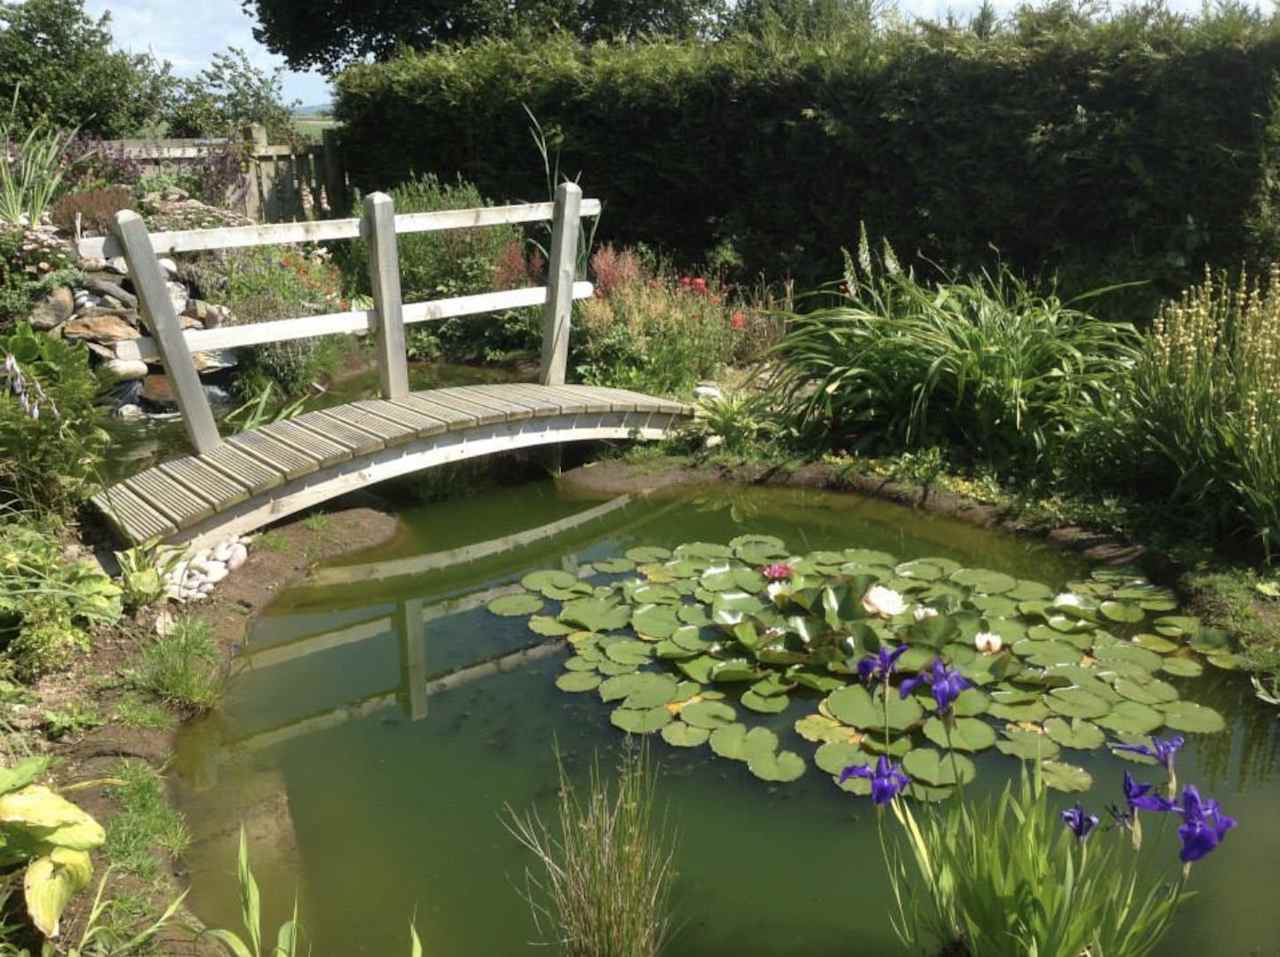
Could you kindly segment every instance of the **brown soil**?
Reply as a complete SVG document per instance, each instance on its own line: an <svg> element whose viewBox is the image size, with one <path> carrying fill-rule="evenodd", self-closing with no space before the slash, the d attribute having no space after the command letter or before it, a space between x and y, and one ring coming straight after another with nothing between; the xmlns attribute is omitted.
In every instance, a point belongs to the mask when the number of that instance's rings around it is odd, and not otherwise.
<svg viewBox="0 0 1280 957"><path fill-rule="evenodd" d="M173 753L174 732L140 729L111 720L117 705L128 692L126 672L131 662L154 633L156 612L152 610L94 636L93 650L70 671L43 679L33 689L36 702L26 710L26 727L18 726L28 746L53 756L55 786L64 787L111 778L121 759L140 759L162 770ZM183 610L209 620L225 662L229 663L252 618L270 603L278 591L303 577L315 563L355 549L374 546L391 538L397 527L397 518L352 496L331 505L321 526L308 527L300 515L274 527L252 544L246 564L222 581L211 600L185 606ZM144 895L152 902L155 916L161 913L186 884L183 866L157 849L155 853L163 879L145 883L121 872L112 876L110 894ZM50 741L39 735L44 711L90 708L107 721L89 732ZM173 924L161 942L158 952L177 956L223 954L209 940L197 941L189 926L196 923L189 915ZM118 809L107 784L97 783L74 791L74 800L106 826ZM78 940L93 892L79 894L64 916L62 939ZM93 888L102 873L100 861Z"/></svg>

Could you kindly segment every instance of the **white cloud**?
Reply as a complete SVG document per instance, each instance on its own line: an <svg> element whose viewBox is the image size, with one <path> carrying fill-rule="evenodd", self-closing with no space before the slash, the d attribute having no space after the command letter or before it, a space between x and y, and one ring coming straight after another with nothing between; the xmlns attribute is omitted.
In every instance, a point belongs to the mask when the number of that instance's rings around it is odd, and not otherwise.
<svg viewBox="0 0 1280 957"><path fill-rule="evenodd" d="M86 11L94 17L110 13L112 33L117 47L134 52L150 52L160 59L171 61L177 74L187 76L195 74L208 65L214 53L235 45L244 49L255 66L271 70L283 64L283 60L269 52L253 38L253 19L242 11L239 0L85 0ZM330 96L327 81L317 73L289 73L284 74L284 90L287 99L299 99L308 105L326 102Z"/></svg>

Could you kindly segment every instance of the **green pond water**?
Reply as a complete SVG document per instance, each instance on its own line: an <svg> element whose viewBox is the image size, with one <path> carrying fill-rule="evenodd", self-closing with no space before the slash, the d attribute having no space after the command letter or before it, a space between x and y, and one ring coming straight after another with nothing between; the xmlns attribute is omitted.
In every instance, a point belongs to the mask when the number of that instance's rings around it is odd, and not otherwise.
<svg viewBox="0 0 1280 957"><path fill-rule="evenodd" d="M243 821L271 928L288 916L295 893L317 957L407 954L411 914L431 957L525 953L536 932L521 894L529 859L500 823L504 806L552 812L555 792L554 742L580 781L594 752L612 762L624 736L608 720L612 707L594 694L565 694L554 685L569 651L522 659L509 656L541 640L522 617L497 617L484 606L532 570L577 568L638 546L727 541L746 532L779 536L797 553L854 547L889 551L902 560L934 555L1059 587L1090 573L1084 561L1035 541L1011 538L866 498L810 491L699 487L623 503L586 499L549 480L477 491L471 496L406 510L398 537L373 552L349 555L281 596L253 627L222 711L182 730L173 790L193 829L190 906L210 926L239 927L234 844ZM751 715L810 765L794 783L769 784L704 747L683 749L649 738L663 771L658 794L679 834L676 934L669 955L903 954L885 919L890 902L870 800L843 793L812 763L816 746L792 730L795 719L813 711L818 695L774 715ZM1191 885L1200 893L1185 907L1162 955L1280 955L1280 896L1275 885L1280 842L1280 719L1253 698L1246 677L1208 667L1200 678L1170 678L1182 697L1215 708L1228 718L1225 732L1188 736L1179 758L1180 781L1197 783L1241 822L1217 852L1195 867ZM1095 778L1083 801L1097 813L1118 799L1124 770L1158 782L1160 777L1099 750L1063 752ZM1018 762L991 749L974 757L979 773L970 793L990 792L1017 772ZM1144 859L1174 874L1177 845L1172 826L1149 822ZM515 546L502 540L541 527L549 536ZM428 680L452 673L447 685L422 692ZM425 637L408 625L417 613L425 620ZM1077 796L1052 795L1064 807ZM595 519L574 525L591 508Z"/></svg>

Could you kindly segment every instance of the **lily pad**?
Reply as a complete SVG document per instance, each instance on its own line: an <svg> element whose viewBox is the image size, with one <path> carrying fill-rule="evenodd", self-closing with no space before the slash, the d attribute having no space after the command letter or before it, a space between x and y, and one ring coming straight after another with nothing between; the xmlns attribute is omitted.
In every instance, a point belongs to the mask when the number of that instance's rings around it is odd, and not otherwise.
<svg viewBox="0 0 1280 957"><path fill-rule="evenodd" d="M1105 735L1096 725L1079 718L1073 718L1069 724L1063 718L1055 717L1047 720L1044 725L1046 733L1053 741L1062 747L1083 750L1092 750L1102 747L1105 742Z"/></svg>
<svg viewBox="0 0 1280 957"><path fill-rule="evenodd" d="M631 610L628 606L617 604L607 600L592 597L576 599L568 602L562 607L559 617L560 621L571 625L575 625L593 632L602 632L620 629L626 626L630 620Z"/></svg>
<svg viewBox="0 0 1280 957"><path fill-rule="evenodd" d="M991 716L1005 721L1016 722L1037 722L1045 720L1051 713L1048 707L1040 700L1017 704L1009 704L993 703L987 712Z"/></svg>
<svg viewBox="0 0 1280 957"><path fill-rule="evenodd" d="M814 756L814 763L820 769L832 775L839 775L846 767L858 765L869 765L875 763L857 745L846 742L826 742L818 748Z"/></svg>
<svg viewBox="0 0 1280 957"><path fill-rule="evenodd" d="M619 664L628 665L641 665L647 663L653 654L653 649L651 645L641 641L625 639L608 644L605 650L606 656L611 660Z"/></svg>
<svg viewBox="0 0 1280 957"><path fill-rule="evenodd" d="M1055 593L1048 586L1038 582L1019 579L1014 587L1004 593L1006 597L1020 602L1027 601L1044 601L1052 599Z"/></svg>
<svg viewBox="0 0 1280 957"><path fill-rule="evenodd" d="M897 559L892 555L886 552L861 548L850 548L844 550L842 554L845 561L875 566L883 566L892 567L897 563Z"/></svg>
<svg viewBox="0 0 1280 957"><path fill-rule="evenodd" d="M1166 722L1163 714L1146 705L1133 701L1127 700L1116 704L1110 713L1097 719L1096 723L1101 726L1119 732L1140 735L1155 731Z"/></svg>
<svg viewBox="0 0 1280 957"><path fill-rule="evenodd" d="M576 630L574 627L549 616L535 615L529 619L527 625L530 630L537 634L550 637L561 636L572 634Z"/></svg>
<svg viewBox="0 0 1280 957"><path fill-rule="evenodd" d="M1179 645L1170 640L1154 634L1142 633L1133 637L1132 642L1140 647L1152 652L1163 655L1172 653L1178 649Z"/></svg>
<svg viewBox="0 0 1280 957"><path fill-rule="evenodd" d="M883 729L887 726L894 730L902 730L919 722L923 716L923 709L913 696L902 700L896 692L890 692L886 718L885 699L879 694L874 698L861 686L853 685L832 693L824 702L831 716L844 723L863 729Z"/></svg>
<svg viewBox="0 0 1280 957"><path fill-rule="evenodd" d="M1203 666L1197 661L1190 658L1178 656L1169 656L1163 659L1161 670L1171 675L1179 677L1199 677L1203 672Z"/></svg>
<svg viewBox="0 0 1280 957"><path fill-rule="evenodd" d="M943 721L936 717L927 720L923 729L924 736L941 748L973 752L984 750L996 744L996 735L994 730L988 723L976 718L957 718L949 729Z"/></svg>
<svg viewBox="0 0 1280 957"><path fill-rule="evenodd" d="M673 720L671 713L664 707L645 709L632 709L621 707L612 710L610 718L612 724L624 731L635 734L649 734L657 732Z"/></svg>
<svg viewBox="0 0 1280 957"><path fill-rule="evenodd" d="M1224 730L1226 726L1225 720L1216 710L1193 702L1179 700L1165 703L1158 706L1164 713L1166 726L1177 730L1192 733L1215 733Z"/></svg>
<svg viewBox="0 0 1280 957"><path fill-rule="evenodd" d="M1134 623L1142 621L1145 616L1144 610L1133 604L1117 601L1104 601L1100 606L1100 611L1104 617L1111 621L1119 623Z"/></svg>
<svg viewBox="0 0 1280 957"><path fill-rule="evenodd" d="M665 548L653 546L640 546L629 549L624 553L626 558L634 562L641 563L661 562L671 557L671 551Z"/></svg>
<svg viewBox="0 0 1280 957"><path fill-rule="evenodd" d="M624 702L624 707L641 710L665 705L676 698L677 684L676 680L668 675L645 672L636 675L635 687L627 696Z"/></svg>
<svg viewBox="0 0 1280 957"><path fill-rule="evenodd" d="M1113 688L1126 699L1147 705L1156 705L1176 700L1178 696L1177 690L1166 682L1154 678L1143 685L1130 679L1121 677L1116 679Z"/></svg>
<svg viewBox="0 0 1280 957"><path fill-rule="evenodd" d="M977 592L988 594L1002 594L1013 590L1019 584L1016 579L1006 574L985 569L969 569L965 568L954 572L949 577L952 582L972 589Z"/></svg>
<svg viewBox="0 0 1280 957"><path fill-rule="evenodd" d="M633 570L637 567L635 561L625 558L615 558L596 561L594 564L597 571L607 574L619 574L628 572Z"/></svg>
<svg viewBox="0 0 1280 957"><path fill-rule="evenodd" d="M719 701L701 701L682 708L680 713L682 720L692 726L712 730L730 725L736 721L736 712L731 706Z"/></svg>
<svg viewBox="0 0 1280 957"><path fill-rule="evenodd" d="M638 634L660 639L671 637L681 623L677 616L677 610L668 604L660 604L644 603L635 608L631 617L631 626Z"/></svg>
<svg viewBox="0 0 1280 957"><path fill-rule="evenodd" d="M777 783L784 783L794 781L803 775L806 767L802 758L793 752L782 751L777 753L753 754L748 758L748 768L751 773L762 780Z"/></svg>
<svg viewBox="0 0 1280 957"><path fill-rule="evenodd" d="M752 690L746 690L740 698L740 703L745 707L756 712L770 714L780 713L786 710L790 702L789 697L784 694L769 696L763 696Z"/></svg>
<svg viewBox="0 0 1280 957"><path fill-rule="evenodd" d="M1092 788L1093 780L1090 774L1080 767L1053 760L1044 760L1040 766L1042 782L1048 787L1063 792L1083 792Z"/></svg>
<svg viewBox="0 0 1280 957"><path fill-rule="evenodd" d="M590 691L596 689L602 682L601 676L593 672L579 671L569 671L556 678L556 685L560 690L573 693Z"/></svg>
<svg viewBox="0 0 1280 957"><path fill-rule="evenodd" d="M1112 663L1119 661L1129 662L1148 672L1158 670L1166 660L1160 655L1131 643L1118 643L1095 648L1095 655L1101 662Z"/></svg>
<svg viewBox="0 0 1280 957"><path fill-rule="evenodd" d="M664 741L673 746L680 747L696 747L707 742L711 734L709 730L691 726L682 721L674 720L662 727L661 732Z"/></svg>
<svg viewBox="0 0 1280 957"><path fill-rule="evenodd" d="M1200 619L1192 616L1165 616L1155 619L1153 624L1154 630L1160 635L1171 638L1192 638L1199 634L1201 627Z"/></svg>
<svg viewBox="0 0 1280 957"><path fill-rule="evenodd" d="M895 567L895 574L902 577L930 581L942 578L944 574L943 569L927 560L922 559L901 563Z"/></svg>
<svg viewBox="0 0 1280 957"><path fill-rule="evenodd" d="M852 743L862 739L862 734L853 728L821 714L810 714L795 721L793 726L796 732L802 737L811 742L832 742Z"/></svg>
<svg viewBox="0 0 1280 957"><path fill-rule="evenodd" d="M538 611L543 607L543 600L535 595L527 593L507 595L495 599L488 604L487 608L491 613L502 616L519 616L528 615Z"/></svg>
<svg viewBox="0 0 1280 957"><path fill-rule="evenodd" d="M1026 760L1052 759L1057 756L1060 750L1059 745L1047 735L1033 732L1014 730L1006 730L1004 739L997 742L996 747L1004 754Z"/></svg>
<svg viewBox="0 0 1280 957"><path fill-rule="evenodd" d="M533 592L542 592L547 588L564 590L579 584L579 580L574 574L561 570L544 570L530 573L524 576L520 583L527 590Z"/></svg>
<svg viewBox="0 0 1280 957"><path fill-rule="evenodd" d="M1097 718L1113 710L1109 702L1087 691L1077 687L1053 688L1045 698L1045 704L1052 710L1061 715L1080 718Z"/></svg>
<svg viewBox="0 0 1280 957"><path fill-rule="evenodd" d="M709 741L712 749L718 756L735 760L748 761L759 755L773 754L778 746L777 736L771 731L761 727L754 728L749 731L744 725L736 723L717 728L711 733Z"/></svg>
<svg viewBox="0 0 1280 957"><path fill-rule="evenodd" d="M907 753L902 760L903 768L912 779L933 786L944 786L972 782L977 772L972 762L966 757L953 753L944 753L932 748L917 748Z"/></svg>

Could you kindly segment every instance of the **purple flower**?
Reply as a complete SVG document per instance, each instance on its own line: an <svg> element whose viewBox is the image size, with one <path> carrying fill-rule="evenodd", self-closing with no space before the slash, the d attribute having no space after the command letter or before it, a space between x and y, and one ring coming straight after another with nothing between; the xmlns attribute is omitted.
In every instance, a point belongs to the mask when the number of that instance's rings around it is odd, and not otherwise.
<svg viewBox="0 0 1280 957"><path fill-rule="evenodd" d="M1237 825L1237 820L1224 814L1217 801L1211 798L1202 799L1196 787L1190 784L1183 790L1182 804L1171 809L1183 816L1184 824L1177 830L1182 843L1180 858L1185 863L1198 861L1214 850L1221 842L1228 831Z"/></svg>
<svg viewBox="0 0 1280 957"><path fill-rule="evenodd" d="M1167 812L1174 808L1173 803L1167 799L1148 793L1154 788L1152 784L1139 784L1126 770L1123 783L1125 798L1130 811L1137 810L1143 810L1155 812Z"/></svg>
<svg viewBox="0 0 1280 957"><path fill-rule="evenodd" d="M922 682L930 685L939 715L944 716L949 712L952 704L962 692L973 684L957 671L947 668L942 658L935 658L929 670L902 681L900 693L903 699Z"/></svg>
<svg viewBox="0 0 1280 957"><path fill-rule="evenodd" d="M1137 744L1117 744L1113 743L1109 746L1115 751L1127 751L1156 759L1165 769L1167 773L1172 773L1175 753L1185 744L1184 736L1176 735L1167 740L1153 739L1153 745L1149 746Z"/></svg>
<svg viewBox="0 0 1280 957"><path fill-rule="evenodd" d="M884 805L891 801L910 784L910 780L895 762L891 762L886 756L880 755L874 772L865 764L847 767L840 774L838 783L843 783L851 777L857 777L869 779L872 785L871 797L876 805Z"/></svg>
<svg viewBox="0 0 1280 957"><path fill-rule="evenodd" d="M874 679L881 680L887 683L890 679L895 669L897 661L908 650L908 645L903 644L891 650L882 645L876 654L867 656L858 662L857 669L860 679L865 682Z"/></svg>
<svg viewBox="0 0 1280 957"><path fill-rule="evenodd" d="M1095 815L1086 814L1080 803L1076 803L1073 808L1061 812L1061 818L1079 841L1083 841L1096 826L1099 822L1099 818Z"/></svg>
<svg viewBox="0 0 1280 957"><path fill-rule="evenodd" d="M792 567L785 563L772 563L762 567L762 573L767 580L776 581L790 578L793 573Z"/></svg>

